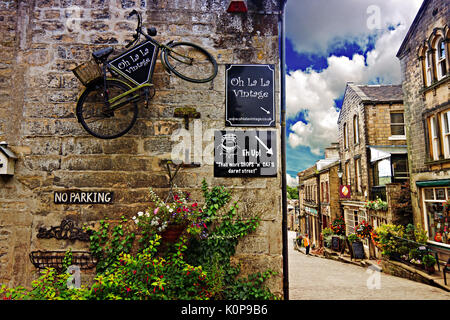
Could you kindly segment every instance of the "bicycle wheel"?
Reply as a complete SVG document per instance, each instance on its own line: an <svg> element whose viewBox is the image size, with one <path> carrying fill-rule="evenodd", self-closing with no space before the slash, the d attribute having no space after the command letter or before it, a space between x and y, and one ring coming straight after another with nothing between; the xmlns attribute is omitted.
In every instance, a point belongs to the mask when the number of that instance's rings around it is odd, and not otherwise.
<svg viewBox="0 0 450 320"><path fill-rule="evenodd" d="M128 132L133 126L137 119L138 109L136 102L128 101L130 95L121 98L114 102L120 104L119 108L112 110L107 110L104 101L104 89L103 78L93 83L89 84L78 100L76 111L77 118L85 130L90 134L98 138L105 139L111 139L119 137ZM132 88L123 82L113 79L107 79L108 97L110 100Z"/></svg>
<svg viewBox="0 0 450 320"><path fill-rule="evenodd" d="M164 48L161 53L161 57L165 66L176 75L184 80L196 83L204 83L213 80L217 73L218 68L214 57L208 52L206 50L195 44L184 42L176 42L168 45L169 48Z"/></svg>

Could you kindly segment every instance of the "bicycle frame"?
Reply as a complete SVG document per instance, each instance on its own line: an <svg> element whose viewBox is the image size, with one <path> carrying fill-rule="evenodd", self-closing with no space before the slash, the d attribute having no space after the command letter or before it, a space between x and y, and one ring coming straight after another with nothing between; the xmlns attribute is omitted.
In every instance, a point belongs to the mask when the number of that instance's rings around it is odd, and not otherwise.
<svg viewBox="0 0 450 320"><path fill-rule="evenodd" d="M171 55L172 58L182 63L192 64L193 59L185 55L178 53L168 46L173 40L164 45L160 43L147 34L142 31L141 22L141 18L138 13L138 26L134 37L134 41L131 42L126 46L131 48L120 55L108 60L103 63L104 98L107 112L111 112L132 101L140 99L139 93L130 97L124 101L119 102L123 98L141 89L148 89L154 86L149 82L152 80L155 62L159 55L162 64L167 71L168 69L161 57L160 53L165 50L168 50L175 53L175 55ZM148 41L154 46L154 50L152 58L148 77L143 83L139 83L127 75L118 68L112 65L113 62L143 45L145 45ZM130 90L129 90L113 98L109 99L108 97L106 69L108 69L112 74L116 73L134 85ZM146 40L138 45L130 46L138 41L140 35L144 36ZM128 85L129 83L121 81ZM146 96L148 93L146 90Z"/></svg>

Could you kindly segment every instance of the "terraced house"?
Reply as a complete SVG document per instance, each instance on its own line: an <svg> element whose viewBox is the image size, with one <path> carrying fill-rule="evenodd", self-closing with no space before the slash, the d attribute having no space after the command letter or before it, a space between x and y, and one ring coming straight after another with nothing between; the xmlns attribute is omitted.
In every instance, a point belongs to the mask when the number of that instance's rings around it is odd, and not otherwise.
<svg viewBox="0 0 450 320"><path fill-rule="evenodd" d="M448 203L450 202L450 137L449 44L449 27L450 15L448 1L442 0L425 0L417 14L397 54L401 64L405 111L406 134L409 158L409 166L414 222L422 225L428 233L430 243L439 254L439 258L445 261L450 257L450 219Z"/></svg>
<svg viewBox="0 0 450 320"><path fill-rule="evenodd" d="M354 233L355 226L363 221L369 222L374 227L387 223L392 223L397 220L394 206L398 192L401 188L403 183L408 180L406 140L403 107L402 89L400 85L358 85L349 82L346 88L342 107L338 120L338 131L340 150L340 167L341 185L340 200L346 224L346 234ZM366 206L366 202L378 199L387 202L387 210L369 210ZM367 250L369 243L366 241Z"/></svg>

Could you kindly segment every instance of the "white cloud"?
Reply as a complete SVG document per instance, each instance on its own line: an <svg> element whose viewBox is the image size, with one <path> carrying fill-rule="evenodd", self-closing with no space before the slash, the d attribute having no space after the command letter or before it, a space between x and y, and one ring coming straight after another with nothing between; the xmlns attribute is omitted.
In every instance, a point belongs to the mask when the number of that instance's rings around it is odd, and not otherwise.
<svg viewBox="0 0 450 320"><path fill-rule="evenodd" d="M367 60L361 54L354 54L351 59L345 56L330 55L327 59L328 67L320 72L309 69L305 71L299 70L289 73L286 78L287 108L287 117L295 117L299 112L303 112L307 124L300 121L291 126L288 141L292 148L299 146L309 146L311 153L318 155L332 142L338 141L337 121L339 113L336 109L334 100L342 97L347 82L353 82L359 84L373 83L392 84L400 84L400 65L396 55L409 27L403 24L392 30L379 31L377 39L372 50L367 53ZM410 3L403 8L391 13L385 17L386 21L411 21L418 9L417 1L411 1L416 3L416 7ZM315 32L318 39L309 39L311 48L316 48L317 52L325 52L318 40L322 39L324 44L329 43L332 35L337 35L340 30L335 30L330 34L325 35L311 27L312 33L309 38L314 37ZM351 31L340 18L338 24L334 21L330 22L332 26L345 25L340 27L341 36ZM347 9L346 15L354 11L358 12L362 7L357 0L358 5L349 0L339 2L347 3L352 2L355 8L350 10L347 5L341 5ZM335 1L331 1L327 11L336 9L337 14L342 11ZM311 9L324 0L313 1L306 6ZM391 1L393 6L408 3L395 0ZM410 12L411 8L415 8L414 13L409 16L400 12ZM349 25L356 23L350 19ZM304 43L299 48L305 50ZM381 1L370 1L375 4Z"/></svg>
<svg viewBox="0 0 450 320"><path fill-rule="evenodd" d="M288 186L293 187L299 186L298 185L298 177L296 176L295 178L290 175L291 174L286 174L287 181L286 179L286 181Z"/></svg>
<svg viewBox="0 0 450 320"><path fill-rule="evenodd" d="M414 18L423 0L317 0L311 1L301 0L287 1L286 14L286 21L287 37L293 40L296 50L300 52L326 56L335 48L345 40L350 39L364 48L367 44L367 35L377 32L378 28L386 30L388 26L409 26Z"/></svg>

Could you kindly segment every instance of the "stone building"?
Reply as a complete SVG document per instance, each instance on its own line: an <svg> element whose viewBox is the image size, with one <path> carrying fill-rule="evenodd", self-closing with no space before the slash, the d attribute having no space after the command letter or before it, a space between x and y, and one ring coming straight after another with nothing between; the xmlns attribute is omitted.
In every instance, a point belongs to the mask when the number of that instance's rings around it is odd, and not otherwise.
<svg viewBox="0 0 450 320"><path fill-rule="evenodd" d="M346 197L342 197L340 203L343 209L347 234L353 233L356 225L364 220L376 227L383 223L392 223L394 218L390 205L388 210L367 210L365 206L366 202L378 198L384 201L391 200L398 191L402 183L408 180L407 156L404 115L402 89L400 85L359 85L348 83L345 92L343 104L338 120L340 155L342 178L342 185L347 187L350 191Z"/></svg>
<svg viewBox="0 0 450 320"><path fill-rule="evenodd" d="M320 223L319 216L319 203L318 199L319 195L319 185L316 165L313 166L298 173L299 189L299 213L300 217L299 222L299 232L304 235L308 234L312 245L318 246L319 244L321 230L319 224Z"/></svg>
<svg viewBox="0 0 450 320"><path fill-rule="evenodd" d="M319 179L319 190L320 194L319 199L322 229L328 227L332 221L341 215L341 211L339 203L339 186L340 181L338 175L339 163L339 143L334 143L329 147L325 148L325 158L318 161L316 163Z"/></svg>
<svg viewBox="0 0 450 320"><path fill-rule="evenodd" d="M450 255L450 216L444 205L450 198L450 135L449 48L449 27L450 15L448 1L442 0L425 0L419 10L397 54L401 64L405 111L406 134L408 149L414 223L422 225L428 233L430 243L439 253L439 258L445 261Z"/></svg>
<svg viewBox="0 0 450 320"><path fill-rule="evenodd" d="M309 233L311 243L317 246L322 246L322 242L321 235L322 229L328 227L333 220L340 215L339 196L338 190L339 184L338 172L339 164L339 143L334 143L325 149L325 158L317 161L315 165L305 170L298 173L299 187L299 205L300 209L299 232L303 234Z"/></svg>
<svg viewBox="0 0 450 320"><path fill-rule="evenodd" d="M281 1L247 1L248 13L240 14L226 12L229 0L182 0L178 1L128 0L93 0L71 1L60 0L10 1L0 2L0 137L17 156L14 176L0 176L0 283L12 286L19 285L28 286L37 274L35 266L30 262L29 253L39 250L87 250L88 245L78 240L37 239L38 229L59 226L63 219L71 218L79 228L84 224L93 225L107 217L113 222L122 216L131 217L149 206L149 186L161 195L168 195L169 177L163 161L171 158L171 152L177 141L173 141L172 133L185 126L185 120L175 116L174 110L179 107L193 107L200 115L201 126L195 125L191 118L189 129L192 138L201 127L203 141L193 141L204 151L211 142L204 133L209 129L225 130L225 64L273 64L275 68L275 115L280 114L279 22ZM144 27L155 26L158 32L156 39L163 43L172 40L193 42L207 49L218 61L219 73L213 81L203 84L190 83L168 74L158 59L153 77L156 93L147 109L140 103L137 122L131 131L120 138L109 140L97 139L86 133L77 121L74 109L82 86L70 70L89 59L94 50L111 46L117 53L131 39L136 27L136 18L127 18L133 8L142 13ZM240 214L261 216L261 226L239 244L235 257L242 263L243 273L271 269L279 273L268 281L273 293L282 293L282 221L281 164L277 168L276 177L248 178L215 178L212 165L202 160L200 167L182 168L173 181L181 190L189 190L193 199L202 201L201 184L204 177L210 186L223 185L232 188L234 200L240 203ZM55 196L70 189L79 192L100 192L114 195L107 204L85 203L57 203ZM273 129L280 137L280 122L278 118ZM240 127L235 130L250 130Z"/></svg>
<svg viewBox="0 0 450 320"><path fill-rule="evenodd" d="M297 199L289 199L287 205L288 210L287 214L288 218L287 225L288 230L294 231L298 231L298 227L299 225L298 221L299 207L299 200Z"/></svg>

